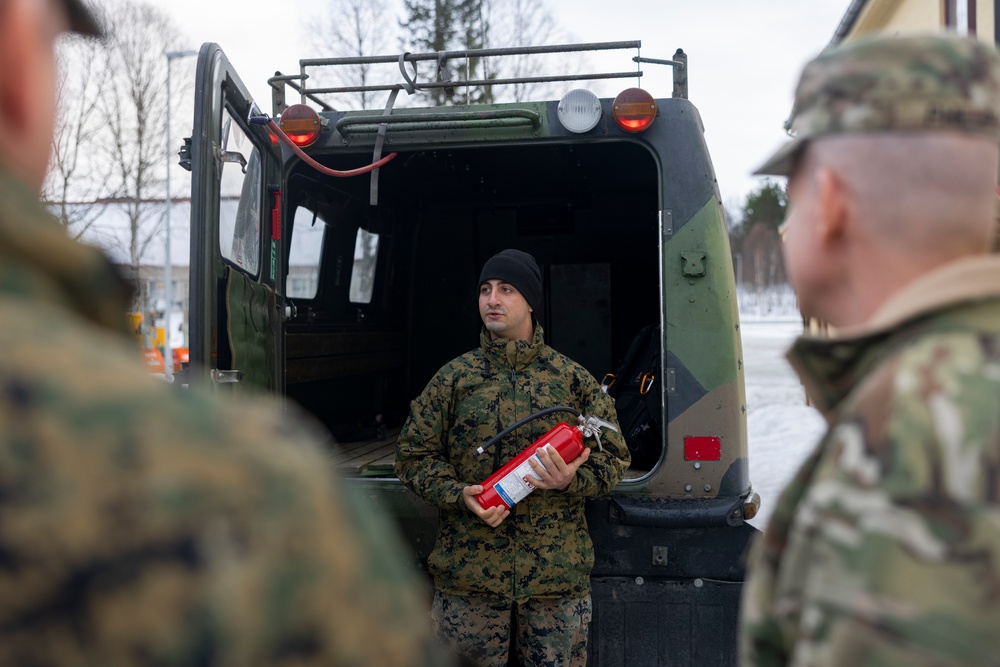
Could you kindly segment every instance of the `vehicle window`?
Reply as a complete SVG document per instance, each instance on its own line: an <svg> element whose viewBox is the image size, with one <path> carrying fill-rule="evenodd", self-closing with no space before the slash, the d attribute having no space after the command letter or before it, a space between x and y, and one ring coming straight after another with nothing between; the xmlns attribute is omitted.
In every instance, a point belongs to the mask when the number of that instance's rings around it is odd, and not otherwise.
<svg viewBox="0 0 1000 667"><path fill-rule="evenodd" d="M360 303L367 304L371 302L373 292L378 250L379 234L371 233L363 229L359 229L356 239L353 268L351 278L349 298L352 303Z"/></svg>
<svg viewBox="0 0 1000 667"><path fill-rule="evenodd" d="M291 236L287 275L285 289L286 295L291 298L312 299L317 293L322 249L327 226L317 214L300 205L295 211Z"/></svg>
<svg viewBox="0 0 1000 667"><path fill-rule="evenodd" d="M248 137L234 121L228 110L224 110L221 149L225 159L221 165L219 232L221 255L248 273L256 275L259 267L260 212L261 208L261 165L260 154Z"/></svg>

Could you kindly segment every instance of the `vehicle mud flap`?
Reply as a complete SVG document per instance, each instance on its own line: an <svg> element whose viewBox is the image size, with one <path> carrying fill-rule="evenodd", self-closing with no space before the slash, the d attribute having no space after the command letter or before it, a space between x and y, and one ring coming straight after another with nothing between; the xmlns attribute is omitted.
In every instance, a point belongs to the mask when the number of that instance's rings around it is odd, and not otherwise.
<svg viewBox="0 0 1000 667"><path fill-rule="evenodd" d="M588 665L595 667L657 667L661 665L684 665L692 667L735 667L738 663L737 639L739 606L742 583L697 578L685 580L637 577L601 577L592 579L592 596L594 612L588 645Z"/></svg>
<svg viewBox="0 0 1000 667"><path fill-rule="evenodd" d="M278 321L275 293L269 287L256 283L240 271L228 266L226 284L226 309L228 340L232 354L232 366L243 373L243 383L264 389L273 389L276 381L273 376L274 346L277 333L274 329Z"/></svg>
<svg viewBox="0 0 1000 667"><path fill-rule="evenodd" d="M759 538L761 532L746 522L734 526L729 520L731 509L740 507L740 497L710 501L642 498L613 495L588 500L586 514L595 554L591 580L594 615L590 630L589 663L591 667L638 667L681 664L690 667L722 667L737 664L737 629L740 597L745 576L745 559L752 539ZM698 508L707 501L711 508Z"/></svg>

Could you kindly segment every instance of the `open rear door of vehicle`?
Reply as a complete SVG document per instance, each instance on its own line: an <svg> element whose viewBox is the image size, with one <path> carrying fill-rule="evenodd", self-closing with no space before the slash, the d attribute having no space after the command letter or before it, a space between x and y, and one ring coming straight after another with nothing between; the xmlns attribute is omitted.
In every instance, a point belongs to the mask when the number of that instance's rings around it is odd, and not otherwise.
<svg viewBox="0 0 1000 667"><path fill-rule="evenodd" d="M218 44L207 43L202 46L197 67L191 160L192 174L190 300L190 356L193 381L210 379L216 383L249 386L281 394L283 387L283 336L280 313L282 298L275 287L282 284L279 174L281 157L273 147L266 126L250 123L250 117L261 115L246 88Z"/></svg>

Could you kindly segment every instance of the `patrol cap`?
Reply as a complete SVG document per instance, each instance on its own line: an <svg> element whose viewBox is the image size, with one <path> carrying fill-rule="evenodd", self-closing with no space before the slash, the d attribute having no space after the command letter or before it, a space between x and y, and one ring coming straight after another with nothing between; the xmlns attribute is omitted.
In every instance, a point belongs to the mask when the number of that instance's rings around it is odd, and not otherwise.
<svg viewBox="0 0 1000 667"><path fill-rule="evenodd" d="M103 37L104 33L99 23L94 16L83 0L63 0L63 4L70 24L70 29L74 32L84 35L99 37Z"/></svg>
<svg viewBox="0 0 1000 667"><path fill-rule="evenodd" d="M753 173L759 175L790 175L799 155L808 140L831 135L876 132L897 132L951 131L1000 138L1000 58L995 47L972 39L942 33L934 35L868 38L827 49L805 66L796 90L790 133L794 137Z"/></svg>

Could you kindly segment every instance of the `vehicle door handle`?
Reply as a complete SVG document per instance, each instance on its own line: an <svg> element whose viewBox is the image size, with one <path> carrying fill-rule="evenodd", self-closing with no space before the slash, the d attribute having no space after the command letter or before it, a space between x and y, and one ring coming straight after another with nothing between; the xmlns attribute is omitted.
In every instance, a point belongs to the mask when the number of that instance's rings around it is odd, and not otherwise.
<svg viewBox="0 0 1000 667"><path fill-rule="evenodd" d="M211 372L211 378L214 384L241 384L244 375L242 371L236 370L223 370L213 369Z"/></svg>

